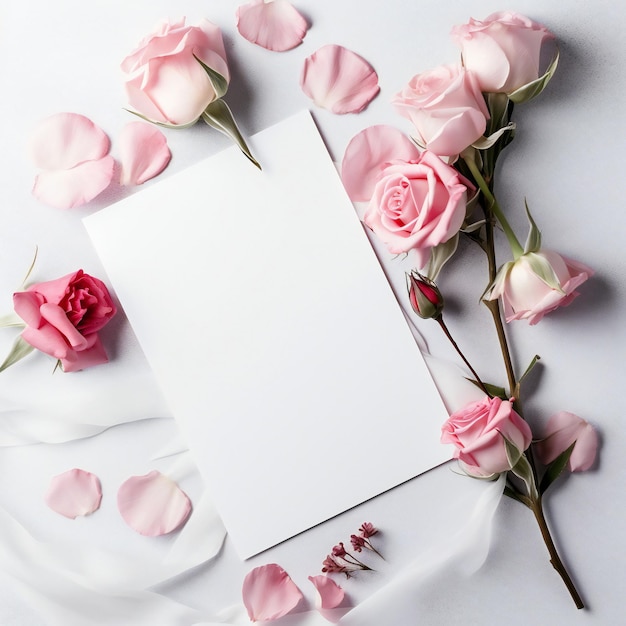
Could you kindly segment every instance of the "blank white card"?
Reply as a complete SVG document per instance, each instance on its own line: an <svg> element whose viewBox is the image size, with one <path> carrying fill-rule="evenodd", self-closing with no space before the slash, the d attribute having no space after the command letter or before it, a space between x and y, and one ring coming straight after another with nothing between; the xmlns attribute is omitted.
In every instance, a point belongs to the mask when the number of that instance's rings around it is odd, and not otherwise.
<svg viewBox="0 0 626 626"><path fill-rule="evenodd" d="M438 442L446 412L405 320L309 113L304 111L253 136L249 145L264 168L260 172L234 146L85 219L85 224L114 288L202 473L239 555L245 559L395 486L447 460L448 450Z"/></svg>

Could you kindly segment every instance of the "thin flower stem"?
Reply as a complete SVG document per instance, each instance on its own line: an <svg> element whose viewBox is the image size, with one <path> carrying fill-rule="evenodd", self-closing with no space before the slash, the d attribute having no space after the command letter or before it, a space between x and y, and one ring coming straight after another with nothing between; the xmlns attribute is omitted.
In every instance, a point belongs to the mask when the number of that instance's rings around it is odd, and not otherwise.
<svg viewBox="0 0 626 626"><path fill-rule="evenodd" d="M491 397L490 393L478 375L465 356L452 336L447 326L443 320L443 316L441 314L436 320L439 324L444 333L455 349L463 361L470 370L479 386L487 395Z"/></svg>
<svg viewBox="0 0 626 626"><path fill-rule="evenodd" d="M575 586L559 556L544 516L541 496L532 502L532 509L539 527L545 544L550 555L550 561L556 571L558 572L567 588L577 608L582 610L585 606Z"/></svg>
<svg viewBox="0 0 626 626"><path fill-rule="evenodd" d="M516 259L523 254L524 251L500 207L494 195L489 187L473 158L468 158L463 160L468 166L472 174L482 193L489 204L488 209L496 218L502 227L511 248L512 254Z"/></svg>

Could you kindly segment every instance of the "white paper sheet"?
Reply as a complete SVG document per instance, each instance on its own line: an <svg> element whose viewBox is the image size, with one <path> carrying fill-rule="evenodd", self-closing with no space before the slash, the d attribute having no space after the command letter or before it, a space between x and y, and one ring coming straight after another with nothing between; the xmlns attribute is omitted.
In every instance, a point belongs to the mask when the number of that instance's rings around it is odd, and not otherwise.
<svg viewBox="0 0 626 626"><path fill-rule="evenodd" d="M254 136L249 143L264 169L256 170L235 146L85 219L85 224L172 411L179 422L239 555L245 559L446 461L448 450L439 444L440 426L447 415L400 309L348 199L309 112L302 112Z"/></svg>

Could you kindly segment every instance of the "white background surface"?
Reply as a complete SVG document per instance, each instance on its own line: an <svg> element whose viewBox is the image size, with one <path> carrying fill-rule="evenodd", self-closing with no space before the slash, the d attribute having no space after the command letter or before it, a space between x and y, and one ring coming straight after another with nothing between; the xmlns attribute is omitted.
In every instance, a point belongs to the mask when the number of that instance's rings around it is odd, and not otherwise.
<svg viewBox="0 0 626 626"><path fill-rule="evenodd" d="M536 352L543 360L526 408L529 419L538 425L557 410L570 410L597 424L603 440L597 470L565 479L547 499L548 516L563 555L590 609L577 613L553 569L530 514L514 502L503 501L496 515L492 549L484 568L468 579L448 575L402 593L403 603L388 606L384 619L372 615L371 624L581 624L614 624L622 622L625 549L624 528L624 434L622 405L625 304L623 130L626 54L623 43L625 15L615 1L551 3L528 0L506 6L494 1L365 2L354 0L301 0L296 4L313 24L302 46L286 54L270 53L244 41L234 29L235 0L217 2L33 0L0 8L1 154L0 312L11 309L11 293L19 286L37 244L40 252L33 280L48 280L79 268L99 276L103 272L82 227L81 218L121 197L125 192L112 189L87 208L65 212L39 205L30 195L34 172L25 151L28 134L39 119L62 110L88 115L114 139L128 120L118 67L121 60L160 18L186 13L191 20L206 16L223 28L233 78L227 99L246 134L252 134L309 105L297 84L302 60L323 44L340 43L365 56L380 74L381 94L362 115L338 117L318 109L313 112L332 155L339 160L350 137L369 124L388 123L410 130L390 108L389 99L414 74L458 57L448 35L451 26L507 7L526 14L554 30L561 45L561 65L551 84L537 101L516 109L517 137L500 162L498 195L518 232L524 233L523 200L525 196L549 246L593 267L597 272L574 304L531 328L519 323L510 328L516 363L522 369ZM0 501L36 538L98 546L148 559L171 541L146 541L125 527L116 514L114 493L124 477L160 466L149 459L175 435L171 420L151 420L118 427L94 438L56 446L42 445L0 450ZM371 520L385 531L380 543L387 560L377 573L344 584L353 602L363 599L394 579L392 575L449 528L461 524L483 485L455 475L453 466L443 467L241 565L227 542L218 559L189 573L163 590L209 613L240 600L241 578L254 565L274 561L281 563L310 598L306 576L314 574L333 543L347 538L363 520ZM0 396L3 407L37 407L45 419L47 406L55 417L83 403L86 420L106 412L103 402L90 400L110 384L150 374L127 325L121 315L103 334L113 363L78 375L51 375L51 361L36 355L1 375ZM448 321L481 373L494 382L504 381L497 344L485 311L475 305L485 272L480 256L468 247L449 267L439 284L448 296ZM106 495L101 512L73 524L47 511L40 497L51 475L80 464L101 475ZM167 133L174 157L165 177L229 145L209 128ZM20 626L52 623L37 604L16 595L8 577L0 592L0 623ZM130 417L167 417L167 410L153 392L134 405ZM430 325L419 325L435 355L453 359L452 351ZM373 460L360 458L357 450L337 447L350 463L362 463L365 476L376 468ZM180 482L193 499L202 491L196 476ZM0 348L8 350L14 333L2 330ZM402 268L397 267L392 278L402 284ZM186 315L196 315L191 299Z"/></svg>

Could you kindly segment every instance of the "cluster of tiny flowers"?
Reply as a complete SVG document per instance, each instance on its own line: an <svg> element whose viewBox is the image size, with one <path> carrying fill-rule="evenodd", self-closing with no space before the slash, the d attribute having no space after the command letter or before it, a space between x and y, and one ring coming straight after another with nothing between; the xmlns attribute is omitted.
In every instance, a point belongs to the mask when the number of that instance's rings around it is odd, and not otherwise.
<svg viewBox="0 0 626 626"><path fill-rule="evenodd" d="M354 555L346 550L342 542L333 547L330 554L326 556L322 564L322 573L343 573L349 578L353 572L360 570L373 570ZM382 558L382 556L372 545L369 539L379 532L370 522L364 522L358 530L359 534L352 534L350 537L351 544L354 551L360 553L364 549L374 552Z"/></svg>

